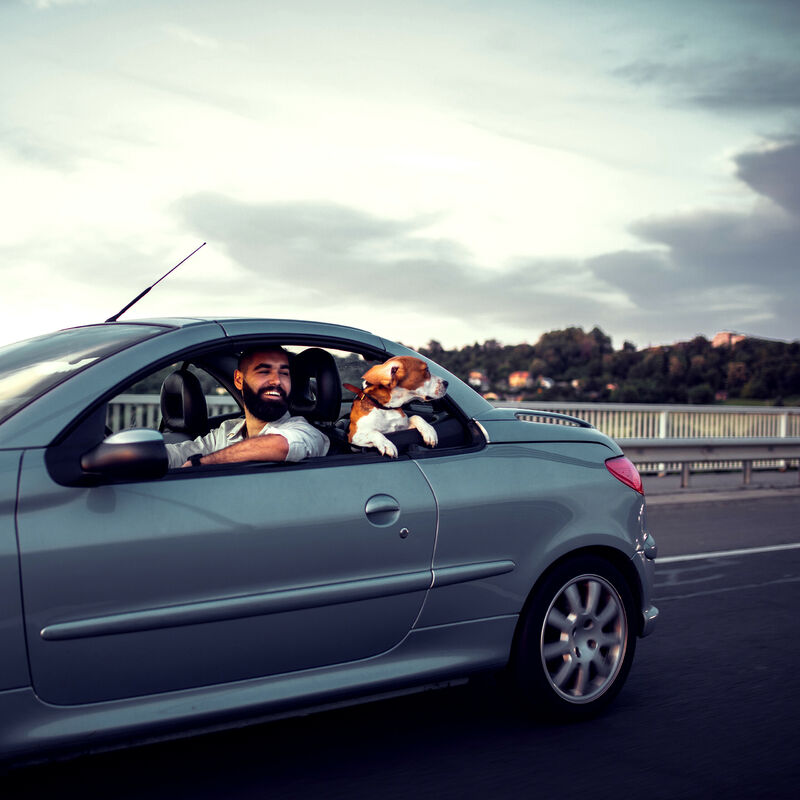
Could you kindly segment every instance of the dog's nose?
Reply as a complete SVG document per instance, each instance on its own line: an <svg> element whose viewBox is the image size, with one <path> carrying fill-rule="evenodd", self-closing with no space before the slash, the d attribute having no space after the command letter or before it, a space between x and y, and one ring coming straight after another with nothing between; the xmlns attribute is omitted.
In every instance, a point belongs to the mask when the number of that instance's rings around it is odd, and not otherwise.
<svg viewBox="0 0 800 800"><path fill-rule="evenodd" d="M448 381L443 379L442 382L443 389L445 389L445 391L448 387Z"/></svg>

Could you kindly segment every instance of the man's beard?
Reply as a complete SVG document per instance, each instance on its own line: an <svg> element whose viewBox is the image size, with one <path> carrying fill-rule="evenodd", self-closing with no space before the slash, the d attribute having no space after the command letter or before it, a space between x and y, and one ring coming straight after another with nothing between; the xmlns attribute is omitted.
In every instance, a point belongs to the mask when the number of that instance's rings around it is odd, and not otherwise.
<svg viewBox="0 0 800 800"><path fill-rule="evenodd" d="M285 393L281 387L274 387L281 395L281 399L275 398L263 399L255 392L250 387L245 379L243 379L242 396L245 407L254 417L265 422L275 421L284 415L288 409L288 402Z"/></svg>

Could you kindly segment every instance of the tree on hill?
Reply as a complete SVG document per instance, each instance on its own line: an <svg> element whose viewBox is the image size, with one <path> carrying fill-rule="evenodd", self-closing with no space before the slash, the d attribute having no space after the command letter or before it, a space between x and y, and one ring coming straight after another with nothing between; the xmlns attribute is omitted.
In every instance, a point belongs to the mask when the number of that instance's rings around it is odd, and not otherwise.
<svg viewBox="0 0 800 800"><path fill-rule="evenodd" d="M433 339L421 352L463 379L472 371L484 373L496 394L509 394L508 379L512 372L528 371L534 382L539 378L550 378L555 384L550 387L536 386L527 399L554 400L584 400L653 403L711 403L721 393L731 399L773 401L800 400L800 340L789 343L746 338L732 344L716 347L702 335L670 346L661 346L638 350L632 342L625 341L620 350L614 350L611 339L598 326L586 333L581 327L545 332L535 344L502 345L494 339L450 351Z"/></svg>

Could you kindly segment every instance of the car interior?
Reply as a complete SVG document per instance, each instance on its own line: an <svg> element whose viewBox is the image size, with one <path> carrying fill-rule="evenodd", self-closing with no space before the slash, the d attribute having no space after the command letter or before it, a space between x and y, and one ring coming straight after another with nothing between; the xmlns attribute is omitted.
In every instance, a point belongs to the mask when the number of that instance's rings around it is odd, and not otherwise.
<svg viewBox="0 0 800 800"><path fill-rule="evenodd" d="M289 398L290 413L303 416L329 439L330 445L327 457L348 454L376 454L375 449L352 446L347 439L352 396L342 385L348 381L360 386L360 376L373 364L386 359L385 353L380 359L319 347L290 347L290 366L292 387ZM160 422L158 427L167 442L185 441L204 435L227 419L241 416L241 402L231 380L238 356L230 351L197 354L172 367L160 385ZM406 414L419 414L437 430L439 441L436 452L448 448L473 446L477 443L472 428L446 396L440 400L428 402L416 401L404 407ZM388 434L400 453L416 457L431 452L415 429ZM227 395L234 410L219 414L211 405L208 383L217 383L216 393Z"/></svg>

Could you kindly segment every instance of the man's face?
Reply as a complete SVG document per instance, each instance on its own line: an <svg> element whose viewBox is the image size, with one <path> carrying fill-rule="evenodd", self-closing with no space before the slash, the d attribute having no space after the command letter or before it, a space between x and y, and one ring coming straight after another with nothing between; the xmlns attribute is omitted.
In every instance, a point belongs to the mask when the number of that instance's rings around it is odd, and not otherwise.
<svg viewBox="0 0 800 800"><path fill-rule="evenodd" d="M245 364L234 372L234 384L241 390L244 404L248 412L258 419L268 423L282 417L288 408L288 396L291 389L291 381L287 356L279 351L265 350L253 353Z"/></svg>

